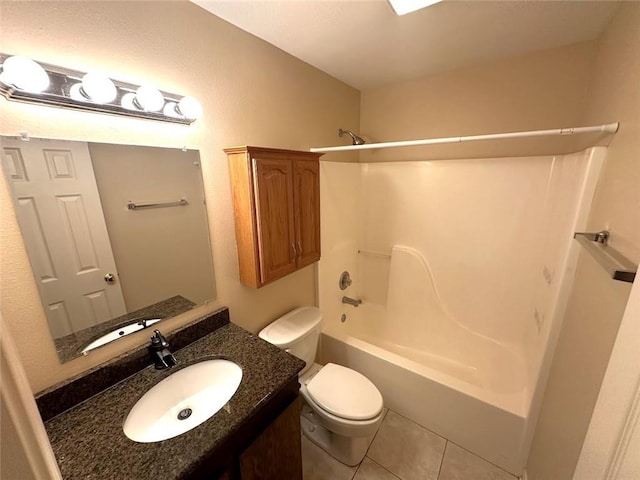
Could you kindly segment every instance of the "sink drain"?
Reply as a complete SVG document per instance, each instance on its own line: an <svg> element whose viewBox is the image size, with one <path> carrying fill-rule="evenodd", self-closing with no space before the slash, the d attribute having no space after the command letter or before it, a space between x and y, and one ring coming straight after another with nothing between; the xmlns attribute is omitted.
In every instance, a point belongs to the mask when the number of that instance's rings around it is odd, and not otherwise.
<svg viewBox="0 0 640 480"><path fill-rule="evenodd" d="M192 409L188 408L184 408L186 409L181 410L177 415L178 420L184 420L190 417L192 413Z"/></svg>

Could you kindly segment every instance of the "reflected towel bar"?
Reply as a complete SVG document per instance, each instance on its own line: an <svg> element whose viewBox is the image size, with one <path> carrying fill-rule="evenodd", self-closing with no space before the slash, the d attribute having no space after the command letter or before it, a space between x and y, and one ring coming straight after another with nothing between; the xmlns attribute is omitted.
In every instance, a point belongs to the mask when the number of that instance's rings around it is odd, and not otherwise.
<svg viewBox="0 0 640 480"><path fill-rule="evenodd" d="M613 248L607 245L610 233L607 229L596 233L582 232L575 232L574 239L578 241L611 276L613 279L625 282L633 283L637 272L638 266L629 260Z"/></svg>
<svg viewBox="0 0 640 480"><path fill-rule="evenodd" d="M176 201L153 203L142 203L142 204L129 201L127 205L129 210L133 210L149 208L157 208L179 206L185 206L189 204L186 198L181 198Z"/></svg>

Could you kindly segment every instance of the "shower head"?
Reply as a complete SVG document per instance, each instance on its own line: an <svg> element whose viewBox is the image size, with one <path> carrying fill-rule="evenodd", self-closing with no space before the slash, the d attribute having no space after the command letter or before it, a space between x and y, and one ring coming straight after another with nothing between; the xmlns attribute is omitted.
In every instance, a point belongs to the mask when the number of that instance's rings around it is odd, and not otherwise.
<svg viewBox="0 0 640 480"><path fill-rule="evenodd" d="M343 130L341 127L338 131L338 134L341 138L344 134L348 134L352 139L353 145L362 145L366 143L365 140L358 136L353 133L352 131L348 130Z"/></svg>

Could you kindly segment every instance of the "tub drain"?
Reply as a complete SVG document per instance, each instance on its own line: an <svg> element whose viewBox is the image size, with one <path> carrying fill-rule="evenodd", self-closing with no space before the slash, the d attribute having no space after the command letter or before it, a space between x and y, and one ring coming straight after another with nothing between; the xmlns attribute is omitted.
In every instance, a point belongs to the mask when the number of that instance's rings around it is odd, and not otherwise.
<svg viewBox="0 0 640 480"><path fill-rule="evenodd" d="M177 415L178 420L184 420L190 417L192 413L192 409L188 408L184 408L186 409L181 410Z"/></svg>

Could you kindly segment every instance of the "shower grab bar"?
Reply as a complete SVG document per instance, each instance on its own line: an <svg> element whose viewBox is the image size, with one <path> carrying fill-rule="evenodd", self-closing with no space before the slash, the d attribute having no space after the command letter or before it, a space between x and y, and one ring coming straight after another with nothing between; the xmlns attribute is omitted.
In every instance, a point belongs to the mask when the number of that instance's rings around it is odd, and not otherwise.
<svg viewBox="0 0 640 480"><path fill-rule="evenodd" d="M358 250L358 253L361 254L365 255L383 257L390 258L392 254L388 253L383 253L371 251L362 250Z"/></svg>
<svg viewBox="0 0 640 480"><path fill-rule="evenodd" d="M150 203L137 203L130 201L128 202L127 206L129 210L133 210L149 208L158 208L178 206L185 206L189 204L188 200L184 198L180 198L179 200L175 201L164 202Z"/></svg>
<svg viewBox="0 0 640 480"><path fill-rule="evenodd" d="M574 239L591 254L598 263L610 274L613 279L625 282L633 283L635 279L638 267L632 262L616 250L607 245L610 233L607 229L599 232L575 232Z"/></svg>

